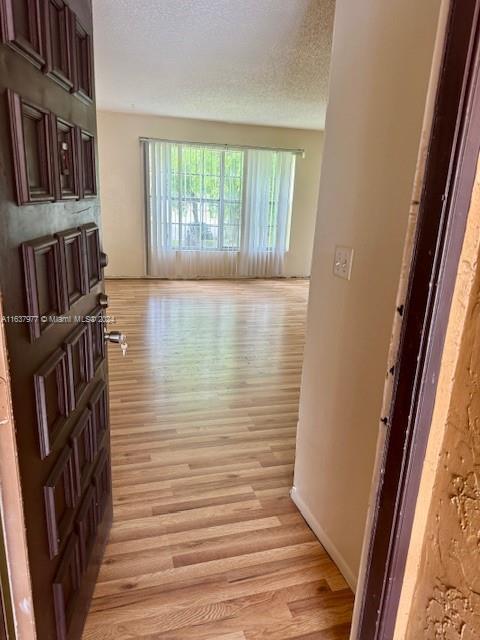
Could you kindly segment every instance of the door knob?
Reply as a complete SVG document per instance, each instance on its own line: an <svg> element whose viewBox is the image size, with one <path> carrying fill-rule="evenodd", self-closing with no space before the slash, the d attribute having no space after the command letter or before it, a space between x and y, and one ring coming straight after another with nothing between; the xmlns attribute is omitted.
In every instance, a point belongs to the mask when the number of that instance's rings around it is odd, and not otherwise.
<svg viewBox="0 0 480 640"><path fill-rule="evenodd" d="M111 331L109 332L105 330L104 333L104 339L109 342L119 344L122 351L122 354L125 358L128 348L127 338L126 335L119 331Z"/></svg>
<svg viewBox="0 0 480 640"><path fill-rule="evenodd" d="M100 252L100 265L102 269L103 269L108 266L108 256L106 253L102 252Z"/></svg>

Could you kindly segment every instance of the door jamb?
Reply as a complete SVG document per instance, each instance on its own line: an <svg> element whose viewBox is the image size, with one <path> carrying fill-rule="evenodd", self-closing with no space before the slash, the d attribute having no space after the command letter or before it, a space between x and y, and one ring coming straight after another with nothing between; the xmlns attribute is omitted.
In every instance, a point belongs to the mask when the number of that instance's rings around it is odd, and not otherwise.
<svg viewBox="0 0 480 640"><path fill-rule="evenodd" d="M0 551L2 567L0 573L2 597L5 612L7 639L12 640L18 638L24 640L35 640L36 636L25 527L14 424L5 331L4 332L2 297L0 291L0 529L0 536L2 544ZM4 517L8 511L8 518Z"/></svg>
<svg viewBox="0 0 480 640"><path fill-rule="evenodd" d="M426 451L444 342L480 148L480 111L479 30L480 0L451 0L442 65L439 79L410 275L390 412L387 425L388 429L375 505L358 629L355 636L357 640L389 640L393 637L420 482Z"/></svg>
<svg viewBox="0 0 480 640"><path fill-rule="evenodd" d="M8 574L8 568L6 551L4 541L3 529L0 526L0 640L15 640L14 624L12 604Z"/></svg>

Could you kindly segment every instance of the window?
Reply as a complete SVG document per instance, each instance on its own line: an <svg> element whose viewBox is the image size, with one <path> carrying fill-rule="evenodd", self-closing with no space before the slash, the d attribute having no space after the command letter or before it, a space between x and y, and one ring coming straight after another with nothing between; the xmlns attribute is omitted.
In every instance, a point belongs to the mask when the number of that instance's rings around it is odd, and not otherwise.
<svg viewBox="0 0 480 640"><path fill-rule="evenodd" d="M244 156L242 151L234 150L220 150L207 147L197 147L185 145L170 145L170 168L169 174L171 209L171 236L169 244L171 248L190 250L214 249L218 250L239 249L240 231Z"/></svg>
<svg viewBox="0 0 480 640"><path fill-rule="evenodd" d="M256 148L243 148L195 143L181 143L158 140L144 140L146 188L147 242L146 262L148 275L164 277L205 277L272 276L281 274L288 245L295 165L294 151Z"/></svg>
<svg viewBox="0 0 480 640"><path fill-rule="evenodd" d="M212 146L171 143L149 146L149 198L154 194L161 199L162 211L162 246L178 250L209 250L224 251L240 249L242 233L242 214L245 188L244 181L248 155L245 150L233 148L217 148ZM279 200L282 196L279 183L281 179L278 154L269 151L269 169L264 176L264 188L269 196L261 231L262 244L267 251L275 248L277 239Z"/></svg>

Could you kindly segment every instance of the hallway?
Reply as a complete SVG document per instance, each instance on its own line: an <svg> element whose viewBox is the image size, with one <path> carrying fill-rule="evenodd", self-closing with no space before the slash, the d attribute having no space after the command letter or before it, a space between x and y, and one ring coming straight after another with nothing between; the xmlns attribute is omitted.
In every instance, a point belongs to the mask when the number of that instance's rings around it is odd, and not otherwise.
<svg viewBox="0 0 480 640"><path fill-rule="evenodd" d="M84 640L283 640L347 640L354 598L343 578L290 501L308 286L308 281L108 281L109 313L117 321L110 327L127 333L130 352L124 361L117 346L109 346L114 522L84 634Z"/></svg>

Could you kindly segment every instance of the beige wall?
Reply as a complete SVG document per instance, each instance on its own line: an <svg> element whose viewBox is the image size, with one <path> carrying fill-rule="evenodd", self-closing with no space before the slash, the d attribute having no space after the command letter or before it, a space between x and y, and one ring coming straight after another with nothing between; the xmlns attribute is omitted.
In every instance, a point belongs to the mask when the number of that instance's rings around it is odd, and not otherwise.
<svg viewBox="0 0 480 640"><path fill-rule="evenodd" d="M266 146L289 148L304 148L307 156L303 159L298 157L294 191L290 246L286 261L285 276L310 276L310 269L318 194L323 133L319 131L300 130L230 124L197 120L179 119L99 111L98 119L99 162L102 212L105 250L109 256L108 276L145 276L144 204L143 183L139 137L154 137L178 140Z"/></svg>
<svg viewBox="0 0 480 640"><path fill-rule="evenodd" d="M309 306L306 352L302 383L293 498L352 586L356 586L376 448L389 344L402 255L441 1L385 0L337 0L330 87ZM332 275L334 247L337 243L355 248L351 281L340 280Z"/></svg>
<svg viewBox="0 0 480 640"><path fill-rule="evenodd" d="M480 556L478 548L480 525L480 484L478 473L480 466L480 396L478 392L478 378L480 370L480 272L479 265L480 235L480 172L478 168L452 304L438 383L433 417L417 505L394 640L415 640L420 637L426 640L441 638L472 640L480 637Z"/></svg>

